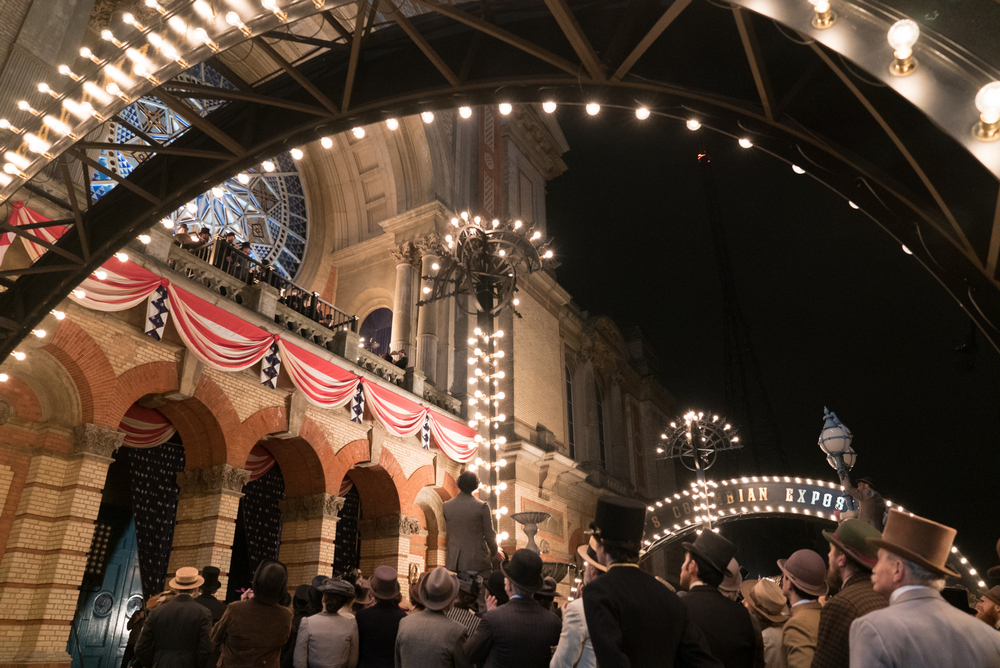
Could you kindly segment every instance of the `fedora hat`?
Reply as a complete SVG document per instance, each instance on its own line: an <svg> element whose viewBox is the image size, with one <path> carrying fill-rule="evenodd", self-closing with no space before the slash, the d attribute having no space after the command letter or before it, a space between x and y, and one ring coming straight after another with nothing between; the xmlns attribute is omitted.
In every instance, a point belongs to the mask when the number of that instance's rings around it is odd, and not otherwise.
<svg viewBox="0 0 1000 668"><path fill-rule="evenodd" d="M204 583L201 587L202 591L208 593L212 593L218 590L221 586L219 579L221 572L219 568L212 566L204 566L201 572L204 579Z"/></svg>
<svg viewBox="0 0 1000 668"><path fill-rule="evenodd" d="M782 613L788 601L780 588L774 581L768 579L754 580L750 579L742 582L740 589L744 599L753 612L759 616L775 623L782 623L786 619Z"/></svg>
<svg viewBox="0 0 1000 668"><path fill-rule="evenodd" d="M636 542L641 541L644 530L646 506L639 501L619 496L603 496L598 498L595 513L595 517L588 532L604 540L627 542Z"/></svg>
<svg viewBox="0 0 1000 668"><path fill-rule="evenodd" d="M204 578L200 575L198 569L193 567L183 567L178 569L174 578L168 583L171 589L179 591L195 589L200 587L205 582Z"/></svg>
<svg viewBox="0 0 1000 668"><path fill-rule="evenodd" d="M443 567L437 567L428 574L421 584L420 593L420 599L423 606L429 610L440 611L445 609L454 601L459 591L459 584L456 576Z"/></svg>
<svg viewBox="0 0 1000 668"><path fill-rule="evenodd" d="M725 575L729 565L737 550L737 546L714 531L705 530L701 532L693 542L682 542L682 548L686 551L696 555L708 563L719 572Z"/></svg>
<svg viewBox="0 0 1000 668"><path fill-rule="evenodd" d="M995 585L991 589L982 591L981 596L991 601L1000 607L1000 585Z"/></svg>
<svg viewBox="0 0 1000 668"><path fill-rule="evenodd" d="M598 561L596 552L597 542L592 535L588 544L578 546L577 551L578 554L584 562L603 572L607 572L607 567Z"/></svg>
<svg viewBox="0 0 1000 668"><path fill-rule="evenodd" d="M543 586L542 570L543 563L539 554L525 548L515 551L507 565L501 564L500 569L506 578L519 587L533 593L539 591Z"/></svg>
<svg viewBox="0 0 1000 668"><path fill-rule="evenodd" d="M735 600L735 593L739 591L743 580L740 566L736 559L732 557L725 571L723 582L719 586L720 591L733 594L733 600Z"/></svg>
<svg viewBox="0 0 1000 668"><path fill-rule="evenodd" d="M390 600L395 598L400 595L400 586L398 580L398 572L394 568L384 565L376 567L370 582L371 590L375 598L381 600Z"/></svg>
<svg viewBox="0 0 1000 668"><path fill-rule="evenodd" d="M856 519L847 519L842 522L833 533L823 529L822 534L826 540L835 546L850 559L868 570L872 570L877 562L877 548L868 543L868 539L879 539L883 536L879 531L865 521Z"/></svg>
<svg viewBox="0 0 1000 668"><path fill-rule="evenodd" d="M882 548L939 576L960 577L957 573L947 567L947 561L957 530L909 513L891 509L881 539L868 539L868 542L878 548Z"/></svg>
<svg viewBox="0 0 1000 668"><path fill-rule="evenodd" d="M356 603L365 606L369 605L373 599L373 594L369 580L365 578L359 578L355 585L356 597L357 598Z"/></svg>
<svg viewBox="0 0 1000 668"><path fill-rule="evenodd" d="M825 580L827 572L827 563L819 554L810 549L800 549L792 554L788 559L781 559L776 562L786 578L797 588L807 594L818 597L824 595L828 592L828 586Z"/></svg>
<svg viewBox="0 0 1000 668"><path fill-rule="evenodd" d="M543 578L543 586L537 593L538 596L546 597L550 598L561 597L563 596L557 592L557 581L552 576L547 576Z"/></svg>
<svg viewBox="0 0 1000 668"><path fill-rule="evenodd" d="M865 483L869 485L872 489L877 490L877 486L874 481L871 477L866 476L858 479L856 483Z"/></svg>

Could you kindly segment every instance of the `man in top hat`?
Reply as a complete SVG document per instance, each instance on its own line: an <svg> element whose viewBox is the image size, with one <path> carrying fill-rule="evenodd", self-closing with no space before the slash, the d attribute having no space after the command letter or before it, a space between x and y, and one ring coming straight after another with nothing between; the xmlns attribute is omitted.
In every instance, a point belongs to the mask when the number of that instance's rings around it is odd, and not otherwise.
<svg viewBox="0 0 1000 668"><path fill-rule="evenodd" d="M496 532L493 526L489 506L471 495L479 488L479 479L476 473L467 470L459 476L457 483L461 493L443 504L443 515L446 523L448 539L446 551L446 568L455 573L463 571L488 572L492 569L491 560L503 561L503 551L496 544Z"/></svg>
<svg viewBox="0 0 1000 668"><path fill-rule="evenodd" d="M859 505L858 518L868 523L879 532L883 531L886 511L886 503L875 487L874 481L869 477L863 477L858 480L857 486L852 485L849 474L845 470L841 482L845 491L857 500Z"/></svg>
<svg viewBox="0 0 1000 668"><path fill-rule="evenodd" d="M978 620L958 610L944 600L940 593L946 576L958 577L946 565L956 533L954 529L908 513L891 510L881 539L869 541L878 548L878 560L872 575L875 591L889 595L889 606L861 617L852 623L850 637L850 664L852 668L960 668L1000 666L1000 634Z"/></svg>
<svg viewBox="0 0 1000 668"><path fill-rule="evenodd" d="M784 625L782 636L782 644L784 648L788 668L810 668L815 651L822 607L818 599L829 591L825 580L827 567L820 554L808 549L803 549L795 552L787 559L778 560L777 564L783 574L782 590L789 602L792 615Z"/></svg>
<svg viewBox="0 0 1000 668"><path fill-rule="evenodd" d="M831 588L840 591L825 603L821 612L816 648L811 668L847 668L849 664L849 639L851 623L859 617L888 606L888 597L872 589L871 570L877 562L877 549L866 540L879 539L882 535L868 523L859 519L848 519L839 524L835 532L824 530L823 535L830 544L826 581Z"/></svg>
<svg viewBox="0 0 1000 668"><path fill-rule="evenodd" d="M213 647L210 638L212 626L212 616L208 609L196 603L194 598L205 580L195 567L178 568L174 578L167 585L178 594L168 603L158 605L149 612L135 647L135 656L143 666L161 666L173 668L205 668L210 665Z"/></svg>
<svg viewBox="0 0 1000 668"><path fill-rule="evenodd" d="M1000 584L987 591L982 592L981 596L976 606L976 617L996 629L1000 629Z"/></svg>
<svg viewBox="0 0 1000 668"><path fill-rule="evenodd" d="M424 609L412 613L400 620L395 645L395 668L467 668L471 665L467 659L464 645L467 638L467 632L463 625L448 618L445 613L458 595L459 585L457 577L444 567L438 567L421 577L419 596Z"/></svg>
<svg viewBox="0 0 1000 668"><path fill-rule="evenodd" d="M372 577L369 581L375 604L356 613L356 619L360 639L359 668L393 668L395 664L394 646L400 622L407 614L400 608L401 592L396 569L384 565L376 567Z"/></svg>
<svg viewBox="0 0 1000 668"><path fill-rule="evenodd" d="M686 542L681 545L686 553L680 574L680 587L688 592L682 599L690 619L705 634L710 652L728 668L753 668L759 648L761 663L763 659L762 646L758 646L756 634L749 612L741 605L723 595L719 588L726 576L737 549L733 543L711 530L703 530L693 542Z"/></svg>
<svg viewBox="0 0 1000 668"><path fill-rule="evenodd" d="M550 668L596 668L597 664L585 617L582 597L579 596L566 604L563 610L562 628L558 645L550 662ZM583 590L608 569L597 560L596 539L591 535L589 543L578 547L577 552L583 561Z"/></svg>
<svg viewBox="0 0 1000 668"><path fill-rule="evenodd" d="M543 588L542 565L540 554L527 549L516 550L506 567L501 563L501 569L506 579L506 591L510 599L508 603L485 614L474 635L466 644L469 661L483 668L547 668L551 657L551 648L558 644L561 624L558 618L535 601L532 596Z"/></svg>
<svg viewBox="0 0 1000 668"><path fill-rule="evenodd" d="M646 506L636 500L614 496L598 497L594 520L591 527L598 562L607 567L608 571L585 587L583 596L585 617L598 665L604 668L649 666L670 667L676 665L720 668L722 664L710 654L703 634L689 619L687 610L677 595L637 567L645 519Z"/></svg>
<svg viewBox="0 0 1000 668"><path fill-rule="evenodd" d="M205 566L201 572L204 582L200 588L201 594L194 600L209 610L212 615L213 624L220 620L226 608L226 603L218 600L215 596L215 592L222 586L219 580L220 573L220 569L213 566Z"/></svg>

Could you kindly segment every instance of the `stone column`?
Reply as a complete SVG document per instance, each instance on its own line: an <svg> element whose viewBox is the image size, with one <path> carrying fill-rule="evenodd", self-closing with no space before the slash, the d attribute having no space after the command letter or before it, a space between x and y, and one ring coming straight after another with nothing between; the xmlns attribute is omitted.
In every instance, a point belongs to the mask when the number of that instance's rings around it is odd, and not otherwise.
<svg viewBox="0 0 1000 668"><path fill-rule="evenodd" d="M23 665L29 663L70 664L66 647L90 548L108 468L113 461L112 456L124 439L124 433L94 424L84 424L74 428L72 454L40 453L32 457L19 505L16 510L8 542L0 564L0 665Z"/></svg>
<svg viewBox="0 0 1000 668"><path fill-rule="evenodd" d="M451 296L437 302L438 310L438 332L438 342L436 387L445 392L450 392L454 384L454 347L455 297Z"/></svg>
<svg viewBox="0 0 1000 668"><path fill-rule="evenodd" d="M420 307L418 312L416 368L424 374L427 381L436 387L439 385L437 381L438 371L437 367L438 349L438 317L439 303L435 302ZM426 298L425 288L433 288L433 276L438 272L433 267L438 266L444 251L436 234L430 234L419 238L415 243L421 255L421 286L420 298ZM446 386L439 389L447 389Z"/></svg>
<svg viewBox="0 0 1000 668"><path fill-rule="evenodd" d="M281 506L283 520L279 558L286 566L289 574L288 587L292 593L299 584L309 584L316 575L331 576L334 559L334 544L339 511L344 505L344 498L322 493L315 495L289 498L282 501Z"/></svg>
<svg viewBox="0 0 1000 668"><path fill-rule="evenodd" d="M411 324L415 302L413 295L415 280L415 268L414 264L417 260L417 252L412 242L405 242L393 248L389 251L392 258L396 263L396 274L390 347L391 351L402 350L412 362L413 358L413 353Z"/></svg>
<svg viewBox="0 0 1000 668"><path fill-rule="evenodd" d="M397 570L399 582L403 592L408 592L407 574L410 562L418 563L422 571L422 559L410 555L410 538L421 531L419 520L400 514L392 514L359 521L358 530L361 541L360 567L364 576L370 576L378 565L389 565Z"/></svg>
<svg viewBox="0 0 1000 668"><path fill-rule="evenodd" d="M207 565L219 567L223 592L227 587L237 515L243 487L249 480L250 472L227 464L223 464L215 467L185 471L177 474L177 481L180 488L172 550L168 565L169 579L179 567L192 566L200 569Z"/></svg>

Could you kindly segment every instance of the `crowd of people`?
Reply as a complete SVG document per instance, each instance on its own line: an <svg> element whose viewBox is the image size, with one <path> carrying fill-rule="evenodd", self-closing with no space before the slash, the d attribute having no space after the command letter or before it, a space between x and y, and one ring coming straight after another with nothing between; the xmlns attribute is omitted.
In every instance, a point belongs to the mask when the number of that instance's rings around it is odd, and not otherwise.
<svg viewBox="0 0 1000 668"><path fill-rule="evenodd" d="M775 578L745 579L737 559L738 547L717 530L704 530L682 545L685 555L678 574L679 590L638 567L646 513L646 504L622 497L599 497L587 543L577 549L583 564L581 595L560 605L555 579L545 577L541 555L519 548L508 558L496 543L487 505L472 496L480 481L468 471L459 478L460 494L443 505L449 534L445 566L430 569L410 584L405 604L397 571L389 566L378 566L368 581L356 574L317 578L288 595L286 567L274 560L260 563L242 600L226 605L215 599L219 569L179 568L169 589L129 622L137 641L123 664L150 668L259 667L266 668L553 668L687 666L702 668L1000 668L1000 585L982 593L975 610L942 597L945 577L957 575L946 565L956 531L913 514L890 510L882 532L872 524L873 514L842 520L834 531L822 531L830 547L826 559L812 549L801 549L776 562Z"/></svg>

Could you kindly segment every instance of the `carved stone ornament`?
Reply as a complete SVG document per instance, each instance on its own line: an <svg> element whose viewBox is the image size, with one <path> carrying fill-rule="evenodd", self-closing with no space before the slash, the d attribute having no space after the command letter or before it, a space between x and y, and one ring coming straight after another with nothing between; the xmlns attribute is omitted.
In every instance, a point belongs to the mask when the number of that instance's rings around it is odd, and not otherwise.
<svg viewBox="0 0 1000 668"><path fill-rule="evenodd" d="M1 426L7 423L9 419L15 415L15 411L13 405L3 398L0 398L0 426Z"/></svg>
<svg viewBox="0 0 1000 668"><path fill-rule="evenodd" d="M306 520L327 517L337 518L345 502L345 498L323 493L308 496L285 498L280 504L284 521Z"/></svg>
<svg viewBox="0 0 1000 668"><path fill-rule="evenodd" d="M99 426L91 423L85 423L73 428L73 453L85 453L110 458L113 454L122 444L125 437L125 433L106 427Z"/></svg>
<svg viewBox="0 0 1000 668"><path fill-rule="evenodd" d="M187 496L222 491L241 492L245 484L250 480L250 471L238 468L228 464L224 464L215 467L178 472L177 481L182 495Z"/></svg>
<svg viewBox="0 0 1000 668"><path fill-rule="evenodd" d="M441 241L440 237L435 232L418 237L413 243L421 256L427 256L442 257L448 253Z"/></svg>
<svg viewBox="0 0 1000 668"><path fill-rule="evenodd" d="M397 265L404 264L419 265L420 255L412 242L404 242L394 247L389 249L390 257L394 260Z"/></svg>
<svg viewBox="0 0 1000 668"><path fill-rule="evenodd" d="M360 521L358 525L359 536L364 539L392 538L406 536L419 533L421 529L418 519L398 514L393 514Z"/></svg>

